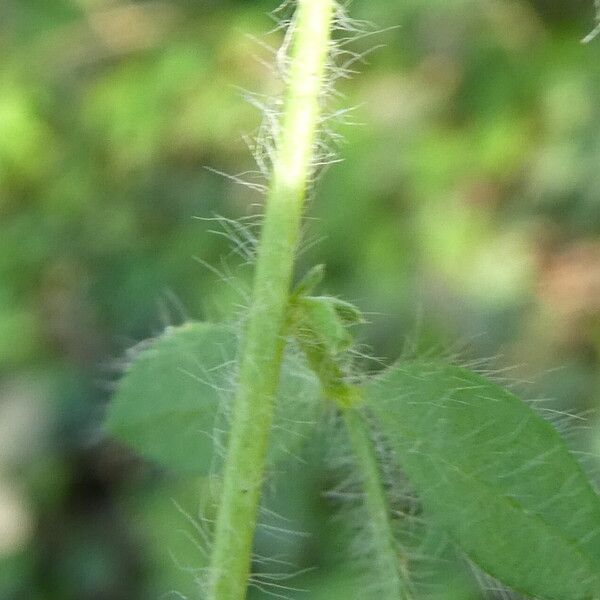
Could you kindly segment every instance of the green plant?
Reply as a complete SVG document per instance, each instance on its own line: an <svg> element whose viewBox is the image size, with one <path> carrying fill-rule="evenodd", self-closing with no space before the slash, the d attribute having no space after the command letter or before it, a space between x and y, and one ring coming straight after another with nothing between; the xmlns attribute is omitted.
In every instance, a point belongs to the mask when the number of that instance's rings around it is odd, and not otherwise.
<svg viewBox="0 0 600 600"><path fill-rule="evenodd" d="M600 1L595 0L594 5L595 3L596 15L596 19L598 22L595 28L587 35L586 35L582 41L584 43L588 43L594 40L600 32Z"/></svg>
<svg viewBox="0 0 600 600"><path fill-rule="evenodd" d="M556 430L524 402L489 378L444 359L405 358L376 376L356 373L351 328L364 320L355 306L330 296L315 295L325 270L316 266L292 288L293 270L305 199L318 162L317 140L335 45L330 32L348 24L335 0L299 0L286 39L292 50L285 56L287 93L281 122L274 136L275 148L260 240L257 251L252 300L240 324L194 323L171 329L137 349L112 405L107 423L110 431L146 455L174 469L218 476L216 519L210 534L210 556L202 591L209 600L243 600L248 587L253 544L262 489L271 465L283 461L294 440L301 440L324 414L333 411L342 421L364 501L365 528L369 537L371 592L387 600L421 598L421 590L413 569L416 564L402 518L394 510L396 481L386 477L405 473L428 518L415 531L423 540L432 535L443 541L432 553L449 562L460 552L485 572L516 591L542 599L577 600L600 598L600 500Z"/></svg>

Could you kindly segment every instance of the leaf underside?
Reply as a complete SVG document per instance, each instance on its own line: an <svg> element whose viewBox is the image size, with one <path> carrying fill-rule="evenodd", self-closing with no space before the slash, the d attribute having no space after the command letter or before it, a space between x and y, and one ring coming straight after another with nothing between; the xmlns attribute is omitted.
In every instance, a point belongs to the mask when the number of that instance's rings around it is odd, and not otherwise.
<svg viewBox="0 0 600 600"><path fill-rule="evenodd" d="M474 563L501 582L522 593L548 600L589 600L600 597L600 500L555 429L522 401L498 385L466 369L439 362L418 360L400 363L365 387L365 398L398 462L409 478L435 522ZM230 326L205 323L192 323L166 330L164 334L140 349L120 384L108 413L107 430L141 454L175 471L202 474L219 471L226 436L236 376L237 331ZM309 434L324 407L318 382L297 352L287 351L283 366L269 460L273 463L297 448Z"/></svg>
<svg viewBox="0 0 600 600"><path fill-rule="evenodd" d="M557 431L526 404L502 387L469 370L439 362L415 360L398 364L365 387L365 397L398 461L422 499L425 508L467 556L482 569L503 583L522 593L550 600L582 600L600 597L600 502L578 463L571 455Z"/></svg>
<svg viewBox="0 0 600 600"><path fill-rule="evenodd" d="M198 322L176 327L170 327L159 337L142 345L120 383L109 409L106 425L109 432L142 455L176 472L206 474L219 472L226 441L236 376L237 332L232 326ZM296 450L308 435L321 409L319 383L305 365L301 356L289 349L283 362L274 427L272 431L269 460L273 464Z"/></svg>

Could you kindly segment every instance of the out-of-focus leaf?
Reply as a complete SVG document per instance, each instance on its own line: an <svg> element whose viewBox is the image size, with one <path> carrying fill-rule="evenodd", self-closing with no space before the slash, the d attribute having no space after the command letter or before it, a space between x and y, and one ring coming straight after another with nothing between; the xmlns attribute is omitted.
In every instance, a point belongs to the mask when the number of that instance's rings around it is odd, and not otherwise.
<svg viewBox="0 0 600 600"><path fill-rule="evenodd" d="M367 386L366 397L400 463L434 519L479 567L512 588L544 599L577 600L597 597L600 592L600 500L554 428L514 395L496 384L473 372L443 363L417 360L398 364Z"/></svg>
<svg viewBox="0 0 600 600"><path fill-rule="evenodd" d="M121 382L109 410L107 425L109 431L141 454L177 471L205 474L219 469L223 445L226 439L229 413L234 392L236 369L235 362L238 336L232 327L207 323L192 323L170 329L150 343L144 343ZM287 453L293 453L316 419L321 403L318 383L303 363L299 355L288 351L283 364L275 423L271 439L270 460L275 462Z"/></svg>

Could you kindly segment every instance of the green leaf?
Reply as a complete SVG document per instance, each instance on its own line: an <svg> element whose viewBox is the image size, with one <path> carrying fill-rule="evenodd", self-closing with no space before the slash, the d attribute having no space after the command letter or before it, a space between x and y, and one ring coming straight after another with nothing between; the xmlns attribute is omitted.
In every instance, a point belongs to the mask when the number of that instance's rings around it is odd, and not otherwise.
<svg viewBox="0 0 600 600"><path fill-rule="evenodd" d="M323 280L325 273L325 265L320 264L311 268L303 277L294 288L292 296L295 298L306 296L314 291L314 290Z"/></svg>
<svg viewBox="0 0 600 600"><path fill-rule="evenodd" d="M178 327L169 327L162 335L137 349L135 358L121 381L109 409L106 425L109 432L141 454L175 471L202 474L218 471L221 465L221 453L225 443L235 383L238 335L233 327L206 323L191 323ZM321 406L319 384L297 353L288 352L284 360L276 416L271 440L270 461L275 462L294 450L302 442L316 419Z"/></svg>
<svg viewBox="0 0 600 600"><path fill-rule="evenodd" d="M541 598L559 600L582 600L600 597L600 501L583 472L554 428L514 395L496 384L468 370L442 363L417 360L398 364L366 387L365 396L400 464L436 522L480 568L515 590Z"/></svg>
<svg viewBox="0 0 600 600"><path fill-rule="evenodd" d="M412 559L408 566L410 574L413 580L414 589L418 592L415 599L422 600L477 600L481 598L480 590L473 578L468 563L455 548L446 535L442 532L427 518L422 518L419 523L413 523L401 531L398 536L408 550Z"/></svg>
<svg viewBox="0 0 600 600"><path fill-rule="evenodd" d="M352 337L345 323L338 313L332 297L300 297L295 304L297 319L297 332L299 339L306 340L309 344L322 345L324 350L331 355L338 354L348 349L352 343Z"/></svg>
<svg viewBox="0 0 600 600"><path fill-rule="evenodd" d="M367 323L362 312L357 307L350 303L334 297L325 297L332 305L339 319L347 326L362 324Z"/></svg>

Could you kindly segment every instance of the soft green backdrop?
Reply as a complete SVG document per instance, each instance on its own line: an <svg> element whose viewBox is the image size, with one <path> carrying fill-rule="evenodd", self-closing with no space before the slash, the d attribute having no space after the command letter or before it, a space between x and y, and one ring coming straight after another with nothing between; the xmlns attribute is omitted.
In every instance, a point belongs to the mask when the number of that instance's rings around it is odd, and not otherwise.
<svg viewBox="0 0 600 600"><path fill-rule="evenodd" d="M105 600L198 597L193 580L203 561L194 524L204 481L179 481L104 438L100 424L124 351L132 344L186 318L224 318L235 314L243 297L202 261L247 283L250 274L205 219L216 214L235 219L255 214L260 195L204 168L239 174L254 167L243 137L254 133L261 115L243 99L243 90L271 93L279 88L261 61L270 57L258 42L279 43L268 15L275 2L198 0L2 0L0 10L0 598L32 600ZM354 0L351 13L386 30L354 44L360 53L380 43L353 79L340 83L355 124L335 126L344 139L337 150L343 161L325 172L309 209L301 268L327 262L326 289L358 304L371 318L360 337L377 355L394 359L407 345L425 349L457 349L464 358L488 358L532 398L550 398L554 409L587 412L599 407L600 303L600 40L584 47L579 40L595 26L593 0ZM318 600L365 598L336 561L346 541L338 536L338 500L322 493L332 485L330 469L315 462L291 465L271 500L288 519L277 526L303 529L307 535L259 533L259 552L290 557L296 569L319 568L278 585L312 589L305 597ZM600 446L593 412L577 443L593 454ZM272 592L304 596L272 586Z"/></svg>

